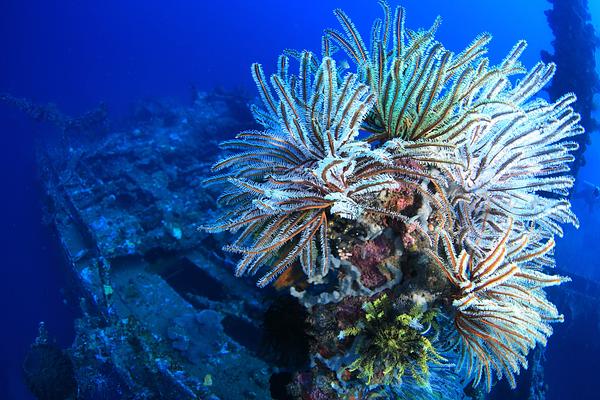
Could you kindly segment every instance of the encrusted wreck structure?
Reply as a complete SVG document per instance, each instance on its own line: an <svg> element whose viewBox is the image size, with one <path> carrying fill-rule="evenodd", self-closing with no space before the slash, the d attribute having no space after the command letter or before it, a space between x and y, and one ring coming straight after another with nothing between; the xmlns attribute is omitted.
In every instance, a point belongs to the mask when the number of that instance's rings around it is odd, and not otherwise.
<svg viewBox="0 0 600 400"><path fill-rule="evenodd" d="M271 367L257 355L260 341L260 317L267 306L265 295L248 283L236 279L227 271L228 260L222 258L219 242L198 229L214 203L215 193L204 188L199 177L207 175L209 166L216 153L219 131L225 138L229 132L252 126L243 97L222 93L200 93L192 107L176 107L155 102L143 102L136 108L128 128L99 136L82 144L72 146L66 161L62 149L40 149L39 163L47 195L48 220L55 228L66 256L73 281L70 298L78 302L83 315L76 324L76 339L70 352L77 382L78 399L116 398L221 399L269 398Z"/></svg>
<svg viewBox="0 0 600 400"><path fill-rule="evenodd" d="M574 92L579 100L573 107L581 116L581 124L587 131L577 139L580 148L576 151L577 157L572 166L573 175L577 176L578 169L585 164L584 151L591 141L591 135L598 127L597 121L592 116L594 109L594 96L600 88L600 83L596 68L596 50L599 40L592 23L587 0L547 0L552 4L552 8L546 11L547 20L555 37L552 42L553 52L542 51L542 61L555 63L558 67L556 75L547 89L551 99L554 101L566 92Z"/></svg>

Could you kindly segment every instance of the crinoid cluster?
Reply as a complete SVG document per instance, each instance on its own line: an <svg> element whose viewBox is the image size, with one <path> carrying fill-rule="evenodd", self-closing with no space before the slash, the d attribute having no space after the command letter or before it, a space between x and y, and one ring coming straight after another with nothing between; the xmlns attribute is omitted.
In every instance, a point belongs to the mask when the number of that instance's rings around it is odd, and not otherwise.
<svg viewBox="0 0 600 400"><path fill-rule="evenodd" d="M433 144L423 142L407 143L402 150L382 148L375 151L364 141L356 139L365 116L371 109L375 98L367 85L360 82L354 73L341 74L332 58L326 57L319 63L311 53L302 53L298 76L289 74L287 56L280 56L279 70L268 83L260 65L252 65L253 75L265 106L253 108L254 115L265 131L241 132L236 139L223 143L222 147L234 153L215 165L214 170L227 172L210 179L209 183L225 181L231 186L219 199L225 210L217 223L207 228L212 231L243 229L237 240L226 249L243 255L236 268L236 275L253 274L264 265L270 269L257 283L264 287L298 260L309 279L326 275L330 267L328 229L330 219L335 216L356 220L370 213L391 215L402 220L407 217L377 207L372 194L382 190L397 188L402 181L415 185L423 179L430 179L425 166L440 157L429 156L427 149ZM403 159L414 160L420 168L401 163Z"/></svg>
<svg viewBox="0 0 600 400"><path fill-rule="evenodd" d="M452 303L455 308L454 323L456 339L459 350L459 367L468 377L474 376L473 385L483 382L487 390L491 388L493 372L499 377L506 377L513 388L516 384L515 375L519 373L520 367L527 367L526 355L537 344L546 345L546 339L553 332L549 323L563 321L555 306L546 299L543 288L564 283L568 278L542 273L543 258L553 249L554 242L551 238L544 243L535 243L533 248L527 251L528 236L524 235L513 243L507 243L513 227L509 225L502 237L497 240L490 251L480 258L475 257L463 249L458 255L450 238L444 234L444 260L434 253L433 258L455 288L456 297Z"/></svg>
<svg viewBox="0 0 600 400"><path fill-rule="evenodd" d="M452 53L434 38L439 18L429 30L413 31L405 28L404 9L380 2L385 15L373 23L369 46L343 10L334 11L342 30L326 29L320 57L310 52L288 51L279 58L277 71L268 80L259 64L251 66L262 102L252 110L263 130L240 133L234 140L222 143L227 155L213 167L217 174L207 182L224 184L220 218L205 229L236 232L236 240L225 249L241 255L235 273L253 275L264 268L258 286L266 286L288 270L304 271L285 281L315 314L315 329L323 333L314 354L330 369L346 368L328 387L342 397L378 386L396 386L392 393L417 393L414 387L458 373L463 377L457 380L490 390L495 379L506 378L514 388L519 370L527 366L527 353L537 344L544 345L552 332L550 324L563 318L545 296L544 288L568 280L548 272L553 265L554 235L563 235L562 224L578 224L567 197L574 180L568 173L577 145L571 138L583 131L571 106L576 97L569 93L552 104L536 96L552 77L555 65L539 63L528 72L518 60L526 45L520 41L499 65L491 65L485 56L490 34L481 34L461 53ZM430 341L419 320L431 310L439 310L439 331L450 338L450 345L437 350L438 341ZM455 360L456 371L448 373L449 362L430 375L427 361L443 359ZM354 305L363 302L366 320L356 322ZM394 307L377 310L382 290ZM327 288L317 295L307 293L311 282ZM298 73L289 73L290 56L299 62ZM366 250L381 248L380 258ZM340 67L348 57L354 67ZM408 368L413 379L402 381ZM418 306L425 314L410 314ZM404 346L407 339L417 347Z"/></svg>

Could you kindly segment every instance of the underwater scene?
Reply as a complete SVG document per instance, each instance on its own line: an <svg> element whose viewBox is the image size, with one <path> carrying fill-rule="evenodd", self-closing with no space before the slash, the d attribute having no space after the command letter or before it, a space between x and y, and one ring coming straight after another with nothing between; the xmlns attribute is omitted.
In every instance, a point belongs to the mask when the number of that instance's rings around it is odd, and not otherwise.
<svg viewBox="0 0 600 400"><path fill-rule="evenodd" d="M0 132L2 299L0 400L396 400L537 400L600 399L600 164L597 52L600 27L600 0L375 0L87 1L4 0L0 6Z"/></svg>

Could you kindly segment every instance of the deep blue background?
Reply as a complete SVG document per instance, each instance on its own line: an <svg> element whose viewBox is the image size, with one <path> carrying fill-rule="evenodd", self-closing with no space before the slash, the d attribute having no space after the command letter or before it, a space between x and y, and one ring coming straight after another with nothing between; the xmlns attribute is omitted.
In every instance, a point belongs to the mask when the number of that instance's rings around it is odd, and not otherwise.
<svg viewBox="0 0 600 400"><path fill-rule="evenodd" d="M375 0L334 1L330 0L194 1L190 0L170 1L83 1L3 0L0 4L0 91L31 98L39 102L54 102L68 114L79 114L105 101L113 118L124 115L133 101L145 97L171 97L188 102L190 84L200 88L252 86L249 67L255 61L263 63L267 71L272 71L278 54L285 48L318 50L323 27L338 27L331 10L342 6L367 36L372 20L381 14ZM60 258L52 235L42 226L38 188L35 179L34 140L48 128L35 125L15 110L0 104L0 270L2 274L0 292L0 399L30 399L20 381L20 363L29 344L35 336L38 322L47 321L52 334L65 346L71 342L73 311L63 303L60 291L63 281L59 269ZM538 60L540 49L550 49L551 34L542 11L549 6L544 0L421 0L400 2L408 9L407 24L408 28L429 27L438 14L445 19L437 36L448 49L459 51L483 30L495 36L489 50L492 61L499 61L519 39L526 38L531 45L521 60L530 68ZM597 218L581 211L582 229L560 244L558 254L564 268L598 278L598 254L592 238L598 235ZM587 179L597 180L594 166L597 158L592 147L591 166L581 172Z"/></svg>
<svg viewBox="0 0 600 400"><path fill-rule="evenodd" d="M0 27L2 71L0 78L0 89L17 95L32 96L41 101L56 101L66 112L80 112L95 106L99 100L106 100L114 111L121 111L133 100L145 95L158 96L186 96L188 85L193 81L201 87L219 85L230 87L240 83L250 84L249 64L258 60L268 68L275 63L278 54L285 48L306 48L319 50L322 28L338 26L331 9L343 7L368 36L371 22L381 12L375 0L336 1L332 0L250 1L236 0L223 2L183 0L177 1L59 1L55 2L4 0L0 10ZM407 25L412 28L429 27L438 14L445 19L438 35L449 49L461 50L481 31L490 31L495 37L490 53L497 59L507 52L518 39L527 38L531 45L523 60L531 66L538 58L540 49L549 45L550 35L542 10L547 7L543 0L518 1L494 0L482 2L469 1L420 0L402 2L408 9Z"/></svg>

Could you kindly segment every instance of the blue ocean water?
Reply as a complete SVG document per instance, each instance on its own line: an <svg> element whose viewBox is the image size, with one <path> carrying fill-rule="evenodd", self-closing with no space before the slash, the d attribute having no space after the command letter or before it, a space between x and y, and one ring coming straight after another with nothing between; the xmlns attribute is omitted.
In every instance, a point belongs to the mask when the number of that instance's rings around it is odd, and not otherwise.
<svg viewBox="0 0 600 400"><path fill-rule="evenodd" d="M107 104L110 118L116 120L127 115L132 103L143 98L170 98L183 102L188 101L191 85L207 90L217 87L229 89L244 87L254 94L249 65L254 62L261 62L267 71L273 71L278 56L284 48L319 50L323 28L337 25L331 10L341 6L352 17L360 31L367 32L380 11L375 1L294 0L280 1L273 0L216 2L185 0L173 2L151 0L109 1L100 2L67 0L57 2L4 0L0 5L0 91L42 103L54 102L66 114L79 115L103 102ZM44 321L61 346L68 347L73 339L73 320L77 314L77 305L65 304L61 291L66 283L58 265L62 262L54 233L42 224L40 187L36 177L35 146L41 136L52 130L50 126L37 124L12 107L0 103L0 182L3 186L0 198L0 250L2 266L0 360L0 399L33 399L22 382L21 363L37 332L38 322ZM551 6L545 0L490 0L483 2L468 0L407 0L400 3L407 9L407 25L412 28L429 27L438 14L444 19L437 37L449 49L459 51L481 32L490 32L494 38L489 48L492 62L499 62L518 39L526 39L529 45L521 60L529 68L538 61L542 50L551 50L551 32L543 12ZM546 377L550 399L598 399L595 373L600 367L600 359L592 357L597 339L588 336L598 328L582 326L581 337L564 336L559 325L547 349ZM600 208L591 211L585 202L575 199L572 205L582 224L579 230L567 228L565 238L558 241L557 260L561 269L600 282L600 247L596 244L600 233ZM600 150L593 132L592 143L586 152L587 165L580 171L579 180L600 183ZM590 0L590 10L596 22L600 21L600 3ZM567 318L574 310L564 310ZM599 322L590 317L590 324Z"/></svg>

